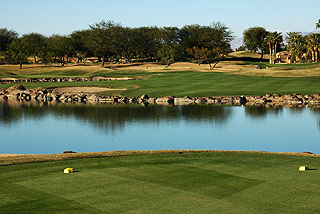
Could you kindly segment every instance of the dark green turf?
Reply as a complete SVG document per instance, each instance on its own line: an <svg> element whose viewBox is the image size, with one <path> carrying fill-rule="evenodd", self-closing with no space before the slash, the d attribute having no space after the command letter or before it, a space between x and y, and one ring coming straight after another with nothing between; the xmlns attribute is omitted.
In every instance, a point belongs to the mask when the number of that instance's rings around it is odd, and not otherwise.
<svg viewBox="0 0 320 214"><path fill-rule="evenodd" d="M43 78L58 77L94 77L98 76L109 77L129 77L133 78L140 77L150 76L150 72L141 71L129 70L107 70L103 69L98 71L92 72L75 68L71 70L55 70L55 68L52 68L52 70L45 72L41 71L37 72L37 70L27 73L20 72L14 73L10 72L8 69L0 67L0 76L3 77L16 78L20 79L31 78L40 78L45 77ZM155 72L151 74L157 74L159 73Z"/></svg>
<svg viewBox="0 0 320 214"><path fill-rule="evenodd" d="M0 214L25 213L320 213L319 201L320 197L320 170L314 170L303 172L298 171L299 165L308 165L314 169L318 169L320 165L320 159L313 157L305 157L265 154L235 153L190 153L178 154L167 154L143 155L121 157L105 158L83 159L0 167ZM74 167L77 172L73 174L63 174L64 167Z"/></svg>

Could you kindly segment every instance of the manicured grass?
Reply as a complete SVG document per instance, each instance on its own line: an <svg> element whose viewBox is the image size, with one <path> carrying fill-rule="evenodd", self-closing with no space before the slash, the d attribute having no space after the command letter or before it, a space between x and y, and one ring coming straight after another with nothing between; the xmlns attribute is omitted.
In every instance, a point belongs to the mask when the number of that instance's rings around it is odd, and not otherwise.
<svg viewBox="0 0 320 214"><path fill-rule="evenodd" d="M37 74L38 73L33 73L28 75L24 75L24 76L19 75L20 79L22 77L26 78L45 77L94 77L98 76L109 77L120 77L118 78L125 77L129 77L133 78L146 76L150 75L150 74L146 72L132 71L112 71L104 70L91 72L82 70L78 70L74 69L76 70L69 70L65 71L61 70L45 72Z"/></svg>
<svg viewBox="0 0 320 214"><path fill-rule="evenodd" d="M75 69L61 70L64 68L56 69L58 68L53 68L49 71L39 72L35 69L31 71L27 72L21 72L17 71L13 72L9 72L4 69L0 67L0 77L5 77L21 79L28 78L35 78L62 77L94 77L98 76L109 77L128 77L132 78L148 76L150 75L150 73L141 71L126 71L120 70L116 71L104 70L99 70L91 69L94 71L90 71L90 68L86 69L87 70L82 69L78 69L74 68ZM156 74L155 72L152 74Z"/></svg>
<svg viewBox="0 0 320 214"><path fill-rule="evenodd" d="M174 73L168 73L161 75L153 76L148 79L139 82L135 81L139 87L132 90L129 90L122 93L124 95L131 96L145 93L154 96L164 96L171 95L180 97L188 95L189 96L198 96L243 95L262 95L267 93L271 94L275 93L284 94L300 93L303 94L320 93L320 77L303 77L299 78L281 77L272 77L250 76L238 75L222 73L187 72L176 72Z"/></svg>
<svg viewBox="0 0 320 214"><path fill-rule="evenodd" d="M270 154L217 152L211 153L179 153L164 154L142 155L102 158L80 159L0 167L0 209L2 214L23 213L146 213L320 213L319 201L320 197L319 190L320 186L319 169L302 172L297 171L300 165L307 165L313 169L317 169L320 164L320 159L316 157L291 156ZM76 174L63 174L63 169L67 167L74 167Z"/></svg>
<svg viewBox="0 0 320 214"><path fill-rule="evenodd" d="M288 64L271 64L268 62L258 62L248 61L244 61L243 64L250 65L261 65L259 66L263 69L268 68L278 68L287 70L302 69L309 69L318 68L320 64L320 63L306 63Z"/></svg>
<svg viewBox="0 0 320 214"><path fill-rule="evenodd" d="M207 65L198 65L193 63L183 62L178 62L165 69L163 65L152 63L122 64L109 65L104 68L93 65L84 66L76 65L72 65L64 67L57 66L33 65L26 65L24 69L20 70L16 66L10 65L4 65L0 66L0 77L30 78L35 77L93 77L97 76L112 77L129 77L137 79L128 81L84 82L22 83L27 89L42 87L94 86L99 87L107 87L117 89L128 89L120 94L124 96L139 96L143 94L147 94L151 96L159 97L172 95L177 97L190 96L194 97L199 96L261 95L278 93L279 94L294 94L292 93L307 94L320 93L320 63L300 64L282 64L270 65L267 60L268 56L265 56L264 62L260 63L260 55L246 51L232 53L225 61L219 63L217 67L213 70L209 70ZM8 88L14 84L1 84L0 87ZM255 69L260 64L263 69Z"/></svg>
<svg viewBox="0 0 320 214"><path fill-rule="evenodd" d="M22 83L26 88L49 87L83 86L93 86L117 88L127 88L128 90L120 93L125 96L138 96L145 94L158 97L170 95L180 97L187 96L210 96L253 95L263 95L267 93L272 94L276 93L283 94L291 94L295 93L306 94L320 93L320 77L276 77L254 76L249 76L215 72L206 72L186 71L184 72L170 72L152 75L148 78L141 80L93 82L73 82L51 83ZM9 87L14 84L2 84L0 87Z"/></svg>

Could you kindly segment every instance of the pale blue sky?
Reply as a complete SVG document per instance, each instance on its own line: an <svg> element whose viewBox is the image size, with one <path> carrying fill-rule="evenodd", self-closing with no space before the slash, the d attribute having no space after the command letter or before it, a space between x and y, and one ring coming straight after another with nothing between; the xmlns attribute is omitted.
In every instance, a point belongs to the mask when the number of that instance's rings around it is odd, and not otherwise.
<svg viewBox="0 0 320 214"><path fill-rule="evenodd" d="M17 31L20 35L32 32L37 32L46 35L50 35L54 33L64 34L68 34L75 30L87 29L89 25L96 23L102 20L111 20L120 23L125 26L133 27L157 25L158 26L174 26L181 27L187 24L194 24L207 25L213 22L219 21L225 24L233 31L235 36L242 36L243 31L248 28L254 26L262 26L271 31L289 32L290 31L315 31L315 24L320 17L320 0L309 0L305 1L299 0L270 0L266 1L258 0L231 0L227 1L207 0L160 0L156 1L148 0L123 0L119 1L103 0L0 0L0 28L6 27L6 28Z"/></svg>

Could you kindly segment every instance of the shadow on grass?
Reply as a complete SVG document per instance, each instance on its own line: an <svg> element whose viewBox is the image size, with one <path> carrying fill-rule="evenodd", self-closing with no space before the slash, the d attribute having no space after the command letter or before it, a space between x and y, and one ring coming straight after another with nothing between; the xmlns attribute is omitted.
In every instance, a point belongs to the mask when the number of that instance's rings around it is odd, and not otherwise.
<svg viewBox="0 0 320 214"><path fill-rule="evenodd" d="M35 64L32 66L26 66L30 64L26 64L20 69L18 70L32 69L39 68L37 69L44 68L60 68L65 66L57 65L47 65Z"/></svg>
<svg viewBox="0 0 320 214"><path fill-rule="evenodd" d="M135 63L133 64L121 64L113 65L105 66L104 68L112 69L114 70L118 68L122 68L133 67L139 66L144 64L142 63Z"/></svg>
<svg viewBox="0 0 320 214"><path fill-rule="evenodd" d="M242 61L257 62L270 62L266 59L264 59L260 60L260 58L246 57L234 57L230 58L226 58L221 61Z"/></svg>

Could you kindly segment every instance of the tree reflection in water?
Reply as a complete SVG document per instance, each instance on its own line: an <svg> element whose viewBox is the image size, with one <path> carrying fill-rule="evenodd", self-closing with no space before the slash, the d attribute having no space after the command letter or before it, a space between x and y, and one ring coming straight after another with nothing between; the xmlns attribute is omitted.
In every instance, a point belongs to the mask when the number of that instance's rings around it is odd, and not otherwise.
<svg viewBox="0 0 320 214"><path fill-rule="evenodd" d="M280 115L283 111L283 107L269 108L271 107L261 106L245 106L245 114L251 118L256 119L260 119L265 117L269 114L275 115Z"/></svg>
<svg viewBox="0 0 320 214"><path fill-rule="evenodd" d="M40 120L48 115L52 115L57 118L74 118L80 122L88 122L98 128L105 130L110 131L124 127L126 122L145 123L157 123L161 121L174 121L185 120L189 122L199 123L204 122L213 122L219 125L225 123L232 114L232 107L228 106L213 105L213 106L202 105L178 106L170 106L150 105L147 107L135 104L126 105L122 104L117 105L107 104L97 104L93 105L87 104L70 104L54 103L32 102L4 101L0 103L0 123L8 125L18 122L24 119L35 119Z"/></svg>
<svg viewBox="0 0 320 214"><path fill-rule="evenodd" d="M320 130L320 108L311 108L311 112L318 118L317 121L317 123Z"/></svg>
<svg viewBox="0 0 320 214"><path fill-rule="evenodd" d="M80 122L87 122L100 129L107 131L111 131L123 128L127 122L142 123L158 123L162 121L172 122L184 120L188 122L197 123L206 122L221 125L225 124L233 115L233 108L240 108L240 107L213 105L200 105L178 106L170 106L150 105L147 107L135 104L126 105L122 104L117 105L107 104L69 104L55 103L33 102L5 101L0 101L0 124L7 125L13 124L25 119L35 119L40 120L49 115L59 119L68 118L74 118ZM262 119L269 115L278 116L283 113L284 107L249 106L245 106L245 115L253 119ZM317 123L320 129L320 108L308 108L317 118ZM297 108L289 108L290 113L295 114L301 114L307 108Z"/></svg>

